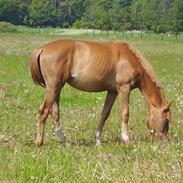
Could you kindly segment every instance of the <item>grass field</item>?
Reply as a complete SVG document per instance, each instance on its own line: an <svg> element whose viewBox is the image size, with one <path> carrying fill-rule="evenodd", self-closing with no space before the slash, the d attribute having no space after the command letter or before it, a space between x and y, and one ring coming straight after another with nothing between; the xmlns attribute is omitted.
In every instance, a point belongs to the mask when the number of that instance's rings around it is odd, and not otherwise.
<svg viewBox="0 0 183 183"><path fill-rule="evenodd" d="M143 39L136 36L124 38L122 35L109 35L106 37L99 34L94 36L90 33L84 34L47 34L34 32L34 33L22 31L22 33L12 34L1 33L0 36L0 182L23 182L61 182L92 183L97 182L142 183L183 183L183 41L169 38L165 39L144 37ZM135 90L132 92L130 104L130 119L129 123L130 131L130 143L126 145L120 143L120 125L119 102L116 101L109 119L106 124L102 136L103 145L99 148L95 148L93 134L99 120L106 93L85 93L72 88L68 85L65 86L61 98L61 119L68 141L68 146L66 149L56 141L53 127L51 119L47 120L45 132L45 143L41 148L35 147L35 131L38 114L38 109L44 97L44 89L34 85L30 76L28 64L29 58L32 50L50 41L64 37L69 38L102 40L125 39L139 49L152 64L163 86L166 98L174 100L171 108L172 114L172 121L170 125L170 141L168 145L164 146L158 142L151 142L146 125L147 109L145 102L139 91Z"/></svg>

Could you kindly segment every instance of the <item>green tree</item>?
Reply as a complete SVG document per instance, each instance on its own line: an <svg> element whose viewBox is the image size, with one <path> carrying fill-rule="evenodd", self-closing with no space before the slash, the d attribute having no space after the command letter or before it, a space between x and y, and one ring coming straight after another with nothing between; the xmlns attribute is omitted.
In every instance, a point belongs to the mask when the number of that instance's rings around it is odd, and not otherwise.
<svg viewBox="0 0 183 183"><path fill-rule="evenodd" d="M173 31L177 33L179 32L183 32L183 1L181 0L175 0L174 7L172 11L173 16L172 31Z"/></svg>
<svg viewBox="0 0 183 183"><path fill-rule="evenodd" d="M0 0L0 21L5 21L10 22L14 24L23 24L33 26L52 26L69 27L74 26L78 28L92 28L106 30L127 30L131 29L144 30L151 30L155 32L165 32L171 30L175 32L183 31L183 0L91 0L29 0Z"/></svg>
<svg viewBox="0 0 183 183"><path fill-rule="evenodd" d="M114 0L112 5L111 16L112 29L117 30L127 30L131 29L131 15L130 17L131 11L130 7L131 5L131 0Z"/></svg>
<svg viewBox="0 0 183 183"><path fill-rule="evenodd" d="M27 16L28 12L28 7L26 3L24 1L20 0L0 0L0 21L5 21L10 22L14 24L24 24L24 17Z"/></svg>
<svg viewBox="0 0 183 183"><path fill-rule="evenodd" d="M117 30L124 29L128 29L131 27L130 20L130 10L131 0L105 0L99 0L101 1L94 0L88 6L83 18L82 19L82 25L83 27L100 29L105 30L109 30L113 29Z"/></svg>
<svg viewBox="0 0 183 183"><path fill-rule="evenodd" d="M132 11L131 16L132 25L133 29L140 29L145 30L143 29L152 30L155 32L165 32L169 30L170 30L171 15L170 12L172 5L172 0L137 0L132 2L131 11Z"/></svg>
<svg viewBox="0 0 183 183"><path fill-rule="evenodd" d="M75 15L74 8L75 4L73 3L76 1L72 0L65 0L61 2L60 3L57 9L57 19L59 23L59 25L66 27L68 27L72 25L74 21L75 17L74 19Z"/></svg>
<svg viewBox="0 0 183 183"><path fill-rule="evenodd" d="M56 20L56 10L53 6L51 2L52 1L46 0L42 0L36 1L38 0L33 0L29 8L29 15L28 19L29 25L34 26L56 26L57 21Z"/></svg>
<svg viewBox="0 0 183 183"><path fill-rule="evenodd" d="M89 2L89 0L63 0L58 2L58 0L57 1L57 5L56 9L57 13L57 21L59 25L64 27L68 27L72 26L74 22L80 20L84 13L87 6Z"/></svg>
<svg viewBox="0 0 183 183"><path fill-rule="evenodd" d="M110 11L109 11L112 7L112 1L108 0L101 0L99 1L95 0L91 2L90 3L88 7L87 7L86 11L82 20L82 26L86 28L106 29L111 29L112 27L110 20Z"/></svg>
<svg viewBox="0 0 183 183"><path fill-rule="evenodd" d="M131 7L131 19L132 29L138 30L140 29L144 29L143 25L144 26L142 15L142 11L144 6L143 2L144 4L144 2L140 0L135 0L137 1L133 1Z"/></svg>

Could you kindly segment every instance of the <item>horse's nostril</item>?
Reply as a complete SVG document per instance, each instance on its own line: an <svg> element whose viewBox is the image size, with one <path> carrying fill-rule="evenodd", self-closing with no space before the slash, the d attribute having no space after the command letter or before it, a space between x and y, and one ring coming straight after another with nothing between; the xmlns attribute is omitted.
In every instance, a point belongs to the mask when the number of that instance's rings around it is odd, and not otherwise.
<svg viewBox="0 0 183 183"><path fill-rule="evenodd" d="M164 122L162 131L163 133L167 133L169 129L169 121L166 119Z"/></svg>

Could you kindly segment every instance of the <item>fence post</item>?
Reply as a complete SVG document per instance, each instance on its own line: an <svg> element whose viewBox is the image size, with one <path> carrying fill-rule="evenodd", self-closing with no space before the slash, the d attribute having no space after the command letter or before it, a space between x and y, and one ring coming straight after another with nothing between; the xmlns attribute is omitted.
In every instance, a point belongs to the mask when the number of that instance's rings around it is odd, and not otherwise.
<svg viewBox="0 0 183 183"><path fill-rule="evenodd" d="M177 40L178 35L177 31L175 34L176 40Z"/></svg>
<svg viewBox="0 0 183 183"><path fill-rule="evenodd" d="M160 34L161 39L163 39L163 33Z"/></svg>
<svg viewBox="0 0 183 183"><path fill-rule="evenodd" d="M113 31L114 35L116 35L116 30Z"/></svg>
<svg viewBox="0 0 183 183"><path fill-rule="evenodd" d="M107 30L107 39L109 36L109 30Z"/></svg>
<svg viewBox="0 0 183 183"><path fill-rule="evenodd" d="M133 32L131 32L131 38L133 38Z"/></svg>

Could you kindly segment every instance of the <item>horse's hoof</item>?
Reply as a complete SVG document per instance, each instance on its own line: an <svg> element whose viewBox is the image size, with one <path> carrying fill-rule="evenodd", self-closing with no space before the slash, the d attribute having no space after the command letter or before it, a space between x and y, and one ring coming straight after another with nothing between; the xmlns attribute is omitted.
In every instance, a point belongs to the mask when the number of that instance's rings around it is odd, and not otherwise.
<svg viewBox="0 0 183 183"><path fill-rule="evenodd" d="M60 129L56 131L56 136L59 142L65 144L66 142L66 138L63 132L62 133L62 129L61 131Z"/></svg>
<svg viewBox="0 0 183 183"><path fill-rule="evenodd" d="M35 141L37 147L39 147L43 145L43 141L37 140L36 139L36 143Z"/></svg>
<svg viewBox="0 0 183 183"><path fill-rule="evenodd" d="M129 138L127 134L122 134L121 137L121 142L125 144L128 144L129 140Z"/></svg>
<svg viewBox="0 0 183 183"><path fill-rule="evenodd" d="M65 147L67 147L67 144L66 139L58 139L58 142L64 146Z"/></svg>
<svg viewBox="0 0 183 183"><path fill-rule="evenodd" d="M101 147L101 141L96 141L95 146L95 147L99 148L97 147Z"/></svg>

